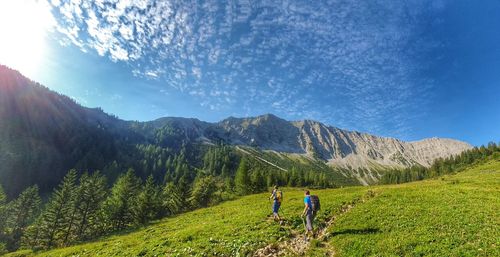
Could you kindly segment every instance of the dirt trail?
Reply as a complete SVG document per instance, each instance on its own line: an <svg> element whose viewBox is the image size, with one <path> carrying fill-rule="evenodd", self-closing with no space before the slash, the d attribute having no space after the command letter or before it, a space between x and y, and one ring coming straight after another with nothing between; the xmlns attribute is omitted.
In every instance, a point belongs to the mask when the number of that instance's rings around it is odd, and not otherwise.
<svg viewBox="0 0 500 257"><path fill-rule="evenodd" d="M286 256L297 256L304 255L309 247L310 241L304 241L304 234L300 233L297 231L292 231L292 234L289 240L271 244L257 250L253 255L255 257L263 257ZM328 229L337 219L339 217L347 213L358 204L363 203L376 196L376 193L371 190L369 190L363 197L354 199L348 203L344 203L340 208L338 213L330 217L326 221L326 225L316 230L316 240L321 242L325 240L328 235ZM332 249L328 249L327 256L334 256L336 252Z"/></svg>

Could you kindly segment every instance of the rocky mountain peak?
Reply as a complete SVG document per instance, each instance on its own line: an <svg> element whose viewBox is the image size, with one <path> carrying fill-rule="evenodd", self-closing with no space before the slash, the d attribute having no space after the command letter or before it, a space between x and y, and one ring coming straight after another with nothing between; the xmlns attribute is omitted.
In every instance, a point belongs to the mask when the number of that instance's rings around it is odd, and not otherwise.
<svg viewBox="0 0 500 257"><path fill-rule="evenodd" d="M365 133L345 130L324 124L313 120L287 121L271 114L261 115L261 116L246 118L236 118L232 117L211 125L212 130L217 130L225 142L235 145L243 145L257 147L263 150L271 150L284 153L299 154L314 158L320 158L331 165L352 170L377 170L389 168L401 168L415 165L430 166L435 159L457 154L472 147L467 143L451 139L431 138L413 142L405 142L395 138L381 137ZM377 174L373 174L371 181L362 181L362 183L369 183L377 179Z"/></svg>

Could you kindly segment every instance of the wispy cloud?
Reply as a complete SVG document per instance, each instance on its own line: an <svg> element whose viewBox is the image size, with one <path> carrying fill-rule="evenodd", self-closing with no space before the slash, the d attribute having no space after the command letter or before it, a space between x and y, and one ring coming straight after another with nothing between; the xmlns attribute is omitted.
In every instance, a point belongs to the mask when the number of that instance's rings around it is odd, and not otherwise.
<svg viewBox="0 0 500 257"><path fill-rule="evenodd" d="M432 81L422 78L422 62L414 57L424 55L439 46L439 42L422 41L419 35L426 22L422 17L440 11L446 2L422 1L244 1L186 1L108 0L90 1L72 0L68 1L52 1L53 11L58 23L57 30L64 36L59 39L64 43L71 43L86 51L92 50L117 62L127 62L137 76L164 81L166 86L172 87L199 99L200 104L214 110L243 110L241 114L272 111L292 119L312 118L338 126L384 134L401 135L411 133L410 124L415 115L422 112Z"/></svg>

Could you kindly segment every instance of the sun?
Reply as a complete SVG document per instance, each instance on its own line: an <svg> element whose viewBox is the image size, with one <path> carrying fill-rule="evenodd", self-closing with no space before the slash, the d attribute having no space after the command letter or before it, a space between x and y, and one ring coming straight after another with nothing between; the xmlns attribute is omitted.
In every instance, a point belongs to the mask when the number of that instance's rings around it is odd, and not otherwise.
<svg viewBox="0 0 500 257"><path fill-rule="evenodd" d="M41 63L46 54L46 45L47 34L54 26L55 22L50 10L50 6L46 1L28 0L0 0L0 64L6 65L19 71L28 76L35 76L40 70Z"/></svg>

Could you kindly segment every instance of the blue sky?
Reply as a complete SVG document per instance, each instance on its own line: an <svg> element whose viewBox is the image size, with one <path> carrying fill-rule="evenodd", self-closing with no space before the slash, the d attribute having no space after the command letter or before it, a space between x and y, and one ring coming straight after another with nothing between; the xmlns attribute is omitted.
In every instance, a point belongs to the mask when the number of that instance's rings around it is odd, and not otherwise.
<svg viewBox="0 0 500 257"><path fill-rule="evenodd" d="M4 36L0 45L0 63L11 66L52 89L72 97L84 106L101 107L107 112L128 120L150 120L165 116L195 117L207 121L217 121L230 116L241 117L272 113L289 120L312 119L342 128L410 140L436 136L463 140L475 145L500 140L500 1L397 1L157 1L138 0L124 1L53 1L3 0L0 7L0 23L0 33Z"/></svg>

